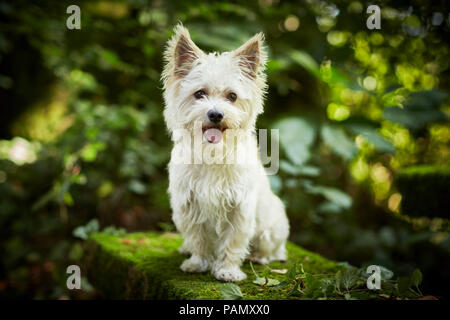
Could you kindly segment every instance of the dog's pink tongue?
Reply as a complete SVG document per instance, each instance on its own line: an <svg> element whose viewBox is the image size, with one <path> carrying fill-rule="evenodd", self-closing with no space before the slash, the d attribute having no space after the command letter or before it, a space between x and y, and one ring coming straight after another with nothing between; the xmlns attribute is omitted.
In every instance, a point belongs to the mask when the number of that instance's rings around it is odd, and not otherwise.
<svg viewBox="0 0 450 320"><path fill-rule="evenodd" d="M206 130L205 129L204 136L208 142L213 143L217 143L221 141L222 137L222 132L219 130L215 128L211 128Z"/></svg>

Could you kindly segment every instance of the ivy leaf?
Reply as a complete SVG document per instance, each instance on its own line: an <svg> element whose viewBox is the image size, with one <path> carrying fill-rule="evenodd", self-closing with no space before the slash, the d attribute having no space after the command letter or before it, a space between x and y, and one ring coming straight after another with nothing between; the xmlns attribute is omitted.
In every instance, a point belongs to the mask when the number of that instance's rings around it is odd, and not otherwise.
<svg viewBox="0 0 450 320"><path fill-rule="evenodd" d="M293 118L289 118L278 121L272 127L279 129L280 142L289 160L296 165L301 165L308 161L310 157L310 147L314 141L316 136L316 125L311 122L310 120L298 117Z"/></svg>
<svg viewBox="0 0 450 320"><path fill-rule="evenodd" d="M365 131L361 132L361 135L371 143L375 148L377 150L380 152L389 153L394 154L396 150L394 146L380 135L379 133L374 130L367 130L369 131Z"/></svg>
<svg viewBox="0 0 450 320"><path fill-rule="evenodd" d="M359 280L359 270L355 268L350 268L352 269L348 269L341 271L339 271L336 275L336 284L339 290L343 288L347 291L351 289L356 285L358 280Z"/></svg>
<svg viewBox="0 0 450 320"><path fill-rule="evenodd" d="M343 159L348 160L352 159L358 151L355 144L352 139L348 137L346 133L341 129L335 126L326 124L321 129L321 136L325 144L336 154L342 157Z"/></svg>
<svg viewBox="0 0 450 320"><path fill-rule="evenodd" d="M301 283L301 281L297 281L292 289L288 294L289 296L294 295L300 293L299 291L299 287Z"/></svg>
<svg viewBox="0 0 450 320"><path fill-rule="evenodd" d="M256 277L256 279L252 282L255 284L262 286L276 286L280 284L280 280L279 282L278 280L265 277Z"/></svg>
<svg viewBox="0 0 450 320"><path fill-rule="evenodd" d="M99 231L99 223L97 219L92 219L84 226L80 226L73 230L73 236L86 240L88 238L89 234L95 232Z"/></svg>
<svg viewBox="0 0 450 320"><path fill-rule="evenodd" d="M284 287L289 283L285 281L281 281L279 284L274 286L274 289L278 289Z"/></svg>
<svg viewBox="0 0 450 320"><path fill-rule="evenodd" d="M147 190L147 187L141 181L134 179L130 181L128 185L129 190L130 190L137 194L145 194Z"/></svg>
<svg viewBox="0 0 450 320"><path fill-rule="evenodd" d="M300 165L295 165L290 162L285 160L281 160L280 163L280 169L285 172L294 176L299 176L299 175L311 177L315 177L320 175L320 168L314 166Z"/></svg>
<svg viewBox="0 0 450 320"><path fill-rule="evenodd" d="M305 281L305 288L304 293L305 297L312 298L310 299L315 299L321 296L322 294L322 282L318 279L314 277L310 274L306 274Z"/></svg>
<svg viewBox="0 0 450 320"><path fill-rule="evenodd" d="M423 277L421 271L419 269L415 269L411 277L410 282L413 286L417 287L421 284Z"/></svg>
<svg viewBox="0 0 450 320"><path fill-rule="evenodd" d="M411 283L410 278L406 277L399 277L397 282L397 286L399 294L402 295L407 292L410 287L411 287Z"/></svg>
<svg viewBox="0 0 450 320"><path fill-rule="evenodd" d="M311 183L307 183L304 181L303 185L308 193L315 195L321 195L331 202L334 203L344 209L349 209L352 205L352 198L346 193L338 189L332 187L322 186L316 186Z"/></svg>
<svg viewBox="0 0 450 320"><path fill-rule="evenodd" d="M298 50L292 50L290 53L290 57L293 61L301 66L307 70L312 74L317 77L319 77L319 66L318 64L311 55L304 51Z"/></svg>
<svg viewBox="0 0 450 320"><path fill-rule="evenodd" d="M327 298L327 297L332 295L334 290L334 286L335 282L334 279L330 278L326 278L321 280L321 290L324 297Z"/></svg>
<svg viewBox="0 0 450 320"><path fill-rule="evenodd" d="M287 278L292 281L293 280L295 279L295 276L297 272L297 262L294 263L294 264L289 270L287 274Z"/></svg>
<svg viewBox="0 0 450 320"><path fill-rule="evenodd" d="M233 283L227 283L221 285L220 289L222 300L238 300L243 299L243 296L239 286Z"/></svg>
<svg viewBox="0 0 450 320"><path fill-rule="evenodd" d="M356 135L361 135L369 142L380 152L395 153L395 147L389 142L380 135L376 130L379 125L371 122L370 120L361 120L348 121L344 125L348 128L350 132Z"/></svg>
<svg viewBox="0 0 450 320"><path fill-rule="evenodd" d="M255 271L252 263L250 261L250 265L253 272L256 278L256 279L252 281L255 284L262 286L275 286L281 283L278 280L265 277L259 277Z"/></svg>

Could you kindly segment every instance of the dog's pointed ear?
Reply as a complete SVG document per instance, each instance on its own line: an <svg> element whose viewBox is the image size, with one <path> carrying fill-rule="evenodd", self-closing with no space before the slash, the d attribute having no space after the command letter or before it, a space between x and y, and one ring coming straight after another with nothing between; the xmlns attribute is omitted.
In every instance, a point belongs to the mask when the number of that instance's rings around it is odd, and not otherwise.
<svg viewBox="0 0 450 320"><path fill-rule="evenodd" d="M183 77L187 75L191 69L194 62L204 53L195 44L191 39L189 31L179 23L174 29L175 35L169 40L167 48L164 55L166 62L166 66L164 72L166 78L173 75L177 77Z"/></svg>
<svg viewBox="0 0 450 320"><path fill-rule="evenodd" d="M259 72L264 70L267 59L267 55L266 51L264 47L264 33L258 33L250 39L240 47L234 51L234 56L238 58L238 63L245 75L251 79L254 79L258 76Z"/></svg>

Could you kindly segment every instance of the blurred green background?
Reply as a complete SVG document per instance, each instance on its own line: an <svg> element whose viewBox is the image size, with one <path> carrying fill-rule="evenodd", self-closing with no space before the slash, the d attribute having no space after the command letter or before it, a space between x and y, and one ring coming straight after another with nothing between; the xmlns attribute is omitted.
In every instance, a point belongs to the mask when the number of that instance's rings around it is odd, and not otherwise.
<svg viewBox="0 0 450 320"><path fill-rule="evenodd" d="M404 197L394 182L404 168L422 164L440 168L446 187L450 154L449 99L449 6L447 1L378 1L381 9L381 30L368 30L366 26L368 1L281 1L275 0L208 2L190 0L178 1L18 1L0 1L0 293L1 298L97 299L95 291L83 277L83 290L66 290L66 266L78 263L83 253L82 242L89 232L106 228L106 232L119 233L125 230L173 230L167 193L167 164L171 147L162 116L163 107L160 77L163 48L179 20L189 29L193 40L205 51L233 50L255 33L265 32L270 61L267 67L269 91L264 114L258 119L258 128L280 128L281 148L281 166L278 175L269 177L273 188L286 204L292 230L291 240L328 258L358 266L378 264L393 270L396 275L408 275L417 267L424 273L423 292L444 296L449 279L450 247L448 208L440 201L430 213L426 201L416 198L426 208L418 217L401 208ZM81 30L68 30L66 8L73 3L81 7ZM420 191L425 195L433 185L434 179ZM449 196L444 187L441 198Z"/></svg>

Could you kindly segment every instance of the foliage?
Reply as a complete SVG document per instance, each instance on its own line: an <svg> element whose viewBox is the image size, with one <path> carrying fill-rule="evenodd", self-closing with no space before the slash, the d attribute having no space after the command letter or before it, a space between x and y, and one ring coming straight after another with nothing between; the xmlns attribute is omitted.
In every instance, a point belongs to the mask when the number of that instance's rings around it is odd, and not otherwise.
<svg viewBox="0 0 450 320"><path fill-rule="evenodd" d="M366 273L366 268L362 268L348 267L335 273L325 274L316 274L305 271L301 262L298 266L295 262L286 273L285 279L281 282L272 278L258 276L251 265L256 278L253 283L270 292L274 290L280 291L281 298L296 297L300 299L338 300L341 299L349 300L370 299L377 299L381 300L390 299L419 299L423 296L418 286L422 283L422 272L416 268L410 277L400 277L392 281L393 272L383 267L381 273L380 289L370 290L367 286L367 282L370 275ZM223 299L243 299L242 294L233 294L233 292L240 292L239 286L238 285L228 286L221 291ZM270 272L274 271L269 268Z"/></svg>
<svg viewBox="0 0 450 320"><path fill-rule="evenodd" d="M399 215L402 197L393 183L399 169L418 164L444 165L450 157L449 139L448 52L448 6L444 2L431 6L418 1L385 1L382 5L382 30L368 30L365 25L367 3L362 1L257 1L209 2L195 1L78 1L82 14L82 30L65 29L66 9L70 1L46 1L38 5L19 0L0 5L0 97L4 106L0 120L0 201L0 296L24 296L38 298L84 298L93 296L68 291L65 287L65 267L81 258L81 241L96 225L87 223L97 218L100 229L111 225L129 230L171 229L166 167L171 147L163 120L160 75L162 67L162 49L177 22L182 21L190 30L194 41L205 50L231 50L258 31L265 32L270 59L267 66L269 89L264 113L258 120L258 127L279 129L281 150L280 173L270 177L272 186L286 204L291 224L291 240L338 261L348 261L354 265L376 264L385 266L403 277L419 267L424 273L424 289L444 295L441 283L450 280L449 275L437 269L449 261L449 222L440 218L407 219Z"/></svg>
<svg viewBox="0 0 450 320"><path fill-rule="evenodd" d="M233 283L225 283L227 284L222 284L220 289L221 295L223 300L239 300L243 298L243 296L239 286Z"/></svg>
<svg viewBox="0 0 450 320"><path fill-rule="evenodd" d="M394 299L409 298L416 299L423 295L419 292L421 291L416 292L410 289L414 285L418 291L418 287L422 281L420 270L416 269L411 277L406 277L395 280L391 280L393 273L386 268L382 271L381 276L380 290L369 290L366 283L369 275L366 273L365 268L357 268L351 267L341 270L334 274L322 274L316 275L304 271L302 263L298 269L295 263L289 271L285 280L276 289L286 287L285 292L289 295L294 295L298 296L302 299L343 299L347 300L368 299ZM401 279L406 279L405 286L399 286L403 283Z"/></svg>

